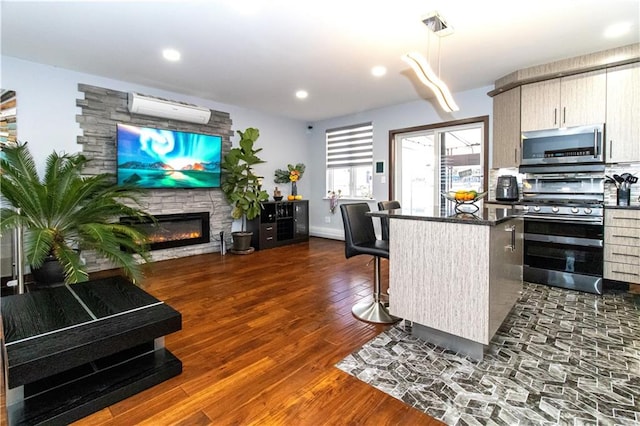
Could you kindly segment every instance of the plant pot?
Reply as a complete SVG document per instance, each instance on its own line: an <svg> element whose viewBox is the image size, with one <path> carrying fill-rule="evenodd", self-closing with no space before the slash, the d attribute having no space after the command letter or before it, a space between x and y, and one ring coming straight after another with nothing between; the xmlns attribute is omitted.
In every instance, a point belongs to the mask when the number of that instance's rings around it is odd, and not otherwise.
<svg viewBox="0 0 640 426"><path fill-rule="evenodd" d="M31 267L31 273L34 281L38 284L50 285L51 284L64 282L65 277L63 267L55 256L47 256L43 264L38 268Z"/></svg>
<svg viewBox="0 0 640 426"><path fill-rule="evenodd" d="M253 232L232 232L233 244L233 252L245 252L252 251L251 243Z"/></svg>

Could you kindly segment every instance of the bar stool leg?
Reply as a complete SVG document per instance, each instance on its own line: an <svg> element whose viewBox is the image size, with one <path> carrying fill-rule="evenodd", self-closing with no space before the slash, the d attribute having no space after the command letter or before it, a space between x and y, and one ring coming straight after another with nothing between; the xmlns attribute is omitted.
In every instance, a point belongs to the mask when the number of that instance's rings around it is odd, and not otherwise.
<svg viewBox="0 0 640 426"><path fill-rule="evenodd" d="M375 258L374 271L374 298L373 302L360 302L352 307L352 314L357 318L363 321L374 323L387 324L393 324L401 319L390 315L381 298L380 271L380 257L376 256Z"/></svg>

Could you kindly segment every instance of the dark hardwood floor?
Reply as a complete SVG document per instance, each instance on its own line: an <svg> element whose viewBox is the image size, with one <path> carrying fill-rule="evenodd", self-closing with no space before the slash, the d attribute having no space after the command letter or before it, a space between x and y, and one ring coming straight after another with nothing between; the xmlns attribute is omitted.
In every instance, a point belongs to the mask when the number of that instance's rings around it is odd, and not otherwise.
<svg viewBox="0 0 640 426"><path fill-rule="evenodd" d="M149 266L143 289L182 312L182 330L166 337L165 344L183 363L183 374L78 421L76 425L128 425L137 424L160 425L397 425L435 425L441 423L335 368L334 364L375 336L385 328L356 320L349 311L355 302L371 294L372 265L366 255L345 260L343 242L313 238L309 242L256 252L250 255L209 254L155 263ZM386 261L383 275L386 281Z"/></svg>

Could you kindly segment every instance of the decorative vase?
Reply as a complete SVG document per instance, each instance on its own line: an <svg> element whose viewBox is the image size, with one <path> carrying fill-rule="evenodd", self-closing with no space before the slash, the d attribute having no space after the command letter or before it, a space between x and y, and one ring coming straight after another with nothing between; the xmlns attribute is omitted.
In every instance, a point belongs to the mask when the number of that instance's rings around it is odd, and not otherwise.
<svg viewBox="0 0 640 426"><path fill-rule="evenodd" d="M297 183L298 182L294 181L292 182L291 183L292 187L291 188L291 195L296 196L297 194Z"/></svg>
<svg viewBox="0 0 640 426"><path fill-rule="evenodd" d="M65 277L64 270L58 259L51 255L46 257L44 263L38 268L31 266L31 273L35 282L42 285L49 285L64 282Z"/></svg>

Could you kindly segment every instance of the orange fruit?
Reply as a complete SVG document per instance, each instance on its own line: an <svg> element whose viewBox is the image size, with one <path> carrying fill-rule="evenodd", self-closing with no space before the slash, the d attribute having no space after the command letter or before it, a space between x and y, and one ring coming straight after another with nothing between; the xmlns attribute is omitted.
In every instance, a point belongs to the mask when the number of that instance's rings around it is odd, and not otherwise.
<svg viewBox="0 0 640 426"><path fill-rule="evenodd" d="M290 201L294 200L295 198L296 197L292 195L288 195L287 199Z"/></svg>

